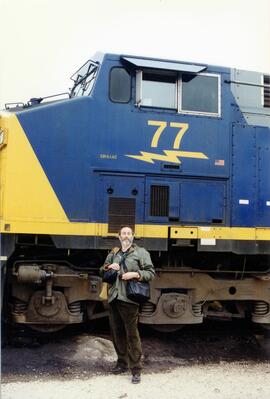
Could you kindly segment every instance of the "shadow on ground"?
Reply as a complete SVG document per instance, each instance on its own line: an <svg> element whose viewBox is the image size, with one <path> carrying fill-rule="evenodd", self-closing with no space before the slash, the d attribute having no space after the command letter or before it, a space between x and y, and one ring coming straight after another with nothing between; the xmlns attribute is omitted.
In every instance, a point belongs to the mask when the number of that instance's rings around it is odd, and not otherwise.
<svg viewBox="0 0 270 399"><path fill-rule="evenodd" d="M6 344L2 349L2 381L7 382L54 379L82 379L87 378L91 375L104 375L109 373L116 359L115 353L110 338L108 321L100 321L95 324L95 328L88 324L78 327L69 327L60 332L48 335L40 335L23 329L19 331L9 330L7 337ZM238 321L229 323L208 321L201 325L189 326L172 333L161 333L144 326L140 327L143 347L145 372L158 372L171 370L180 367L202 364L218 364L222 362L240 362L244 363L269 362L270 358L270 341L269 334L248 322Z"/></svg>

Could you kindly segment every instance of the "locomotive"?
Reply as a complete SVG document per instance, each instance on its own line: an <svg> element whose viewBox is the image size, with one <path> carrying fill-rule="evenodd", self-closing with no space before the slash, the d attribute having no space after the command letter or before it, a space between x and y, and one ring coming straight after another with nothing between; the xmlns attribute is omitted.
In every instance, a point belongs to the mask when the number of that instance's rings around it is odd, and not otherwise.
<svg viewBox="0 0 270 399"><path fill-rule="evenodd" d="M262 73L203 64L116 54L97 54L72 76L73 86L66 98L32 99L26 104L8 104L0 117L0 214L1 264L5 311L15 324L26 325L38 331L56 331L70 324L96 320L107 315L107 302L100 298L102 282L98 272L110 248L118 245L117 232L122 225L131 225L135 231L135 242L150 251L158 277L151 283L151 299L140 307L140 322L164 331L173 331L185 325L202 323L205 318L227 319L247 318L267 329L270 325L270 185L269 173L270 151L270 76Z"/></svg>

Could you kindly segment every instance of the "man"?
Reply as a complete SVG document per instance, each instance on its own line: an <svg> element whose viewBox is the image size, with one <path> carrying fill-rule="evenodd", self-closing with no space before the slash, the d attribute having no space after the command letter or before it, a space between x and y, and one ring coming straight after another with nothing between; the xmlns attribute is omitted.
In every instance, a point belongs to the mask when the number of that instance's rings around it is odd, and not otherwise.
<svg viewBox="0 0 270 399"><path fill-rule="evenodd" d="M151 281L155 276L155 271L149 253L143 248L133 244L134 236L133 229L129 226L122 226L119 232L119 239L121 244L121 248L114 248L109 254L100 270L103 277L105 270L112 269L117 270L118 274L116 282L109 286L108 298L109 308L109 318L113 342L117 355L117 363L113 370L116 375L126 371L130 368L132 375L132 383L139 383L141 379L141 374L142 366L141 362L142 352L141 342L138 330L138 325L139 305L126 297L126 281L132 279L137 279L141 281ZM127 271L123 268L123 258L125 263Z"/></svg>

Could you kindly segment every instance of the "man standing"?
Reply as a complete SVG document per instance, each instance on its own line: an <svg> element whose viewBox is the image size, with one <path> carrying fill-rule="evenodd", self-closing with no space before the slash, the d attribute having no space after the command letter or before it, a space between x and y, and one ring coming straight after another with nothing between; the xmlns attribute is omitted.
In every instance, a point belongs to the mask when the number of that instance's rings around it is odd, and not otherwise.
<svg viewBox="0 0 270 399"><path fill-rule="evenodd" d="M133 229L129 226L122 226L119 232L119 239L121 244L121 248L114 248L108 255L103 266L100 269L102 277L106 270L113 269L117 271L118 275L116 280L113 284L109 286L108 298L109 308L109 318L113 342L117 355L117 363L113 370L116 375L126 371L130 368L132 375L132 383L139 383L141 379L141 375L142 365L141 361L142 351L141 342L138 330L138 325L139 305L126 297L126 281L132 279L137 279L141 281L151 281L155 276L155 271L149 253L143 248L133 244L134 236ZM124 260L127 271L123 269L123 258Z"/></svg>

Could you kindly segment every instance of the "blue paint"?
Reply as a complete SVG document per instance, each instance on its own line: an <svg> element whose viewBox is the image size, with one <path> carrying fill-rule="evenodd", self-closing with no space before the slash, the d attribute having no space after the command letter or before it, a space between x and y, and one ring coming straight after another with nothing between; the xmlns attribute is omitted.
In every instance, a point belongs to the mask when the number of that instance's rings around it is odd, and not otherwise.
<svg viewBox="0 0 270 399"><path fill-rule="evenodd" d="M126 104L111 103L108 94L110 69L114 66L122 66L119 56L107 55L103 59L91 97L79 97L30 108L16 114L54 190L70 221L87 221L108 222L108 197L107 188L113 187L113 196L132 198L132 191L135 187L138 192L136 199L136 223L169 223L170 218L174 219L173 224L213 224L217 223L228 226L270 226L270 208L265 205L270 198L270 184L268 180L269 148L269 128L261 128L248 126L232 95L229 84L223 83L230 78L230 69L208 66L207 72L221 74L221 117L212 117L195 115L179 114L176 111L135 107L135 76L132 85L132 100ZM152 164L128 157L125 155L140 155L141 151L150 152L164 155L163 149L172 149L177 129L169 126L171 122L188 123L189 127L181 142L181 151L202 152L208 159L181 158L179 169L167 170L162 167L164 162L156 161ZM170 186L169 217L150 217L149 212L150 201L149 194L151 182L159 180L161 184ZM151 148L151 140L157 127L148 125L148 120L167 121L167 126L161 136L157 148ZM239 199L249 199L249 205L239 205Z"/></svg>

